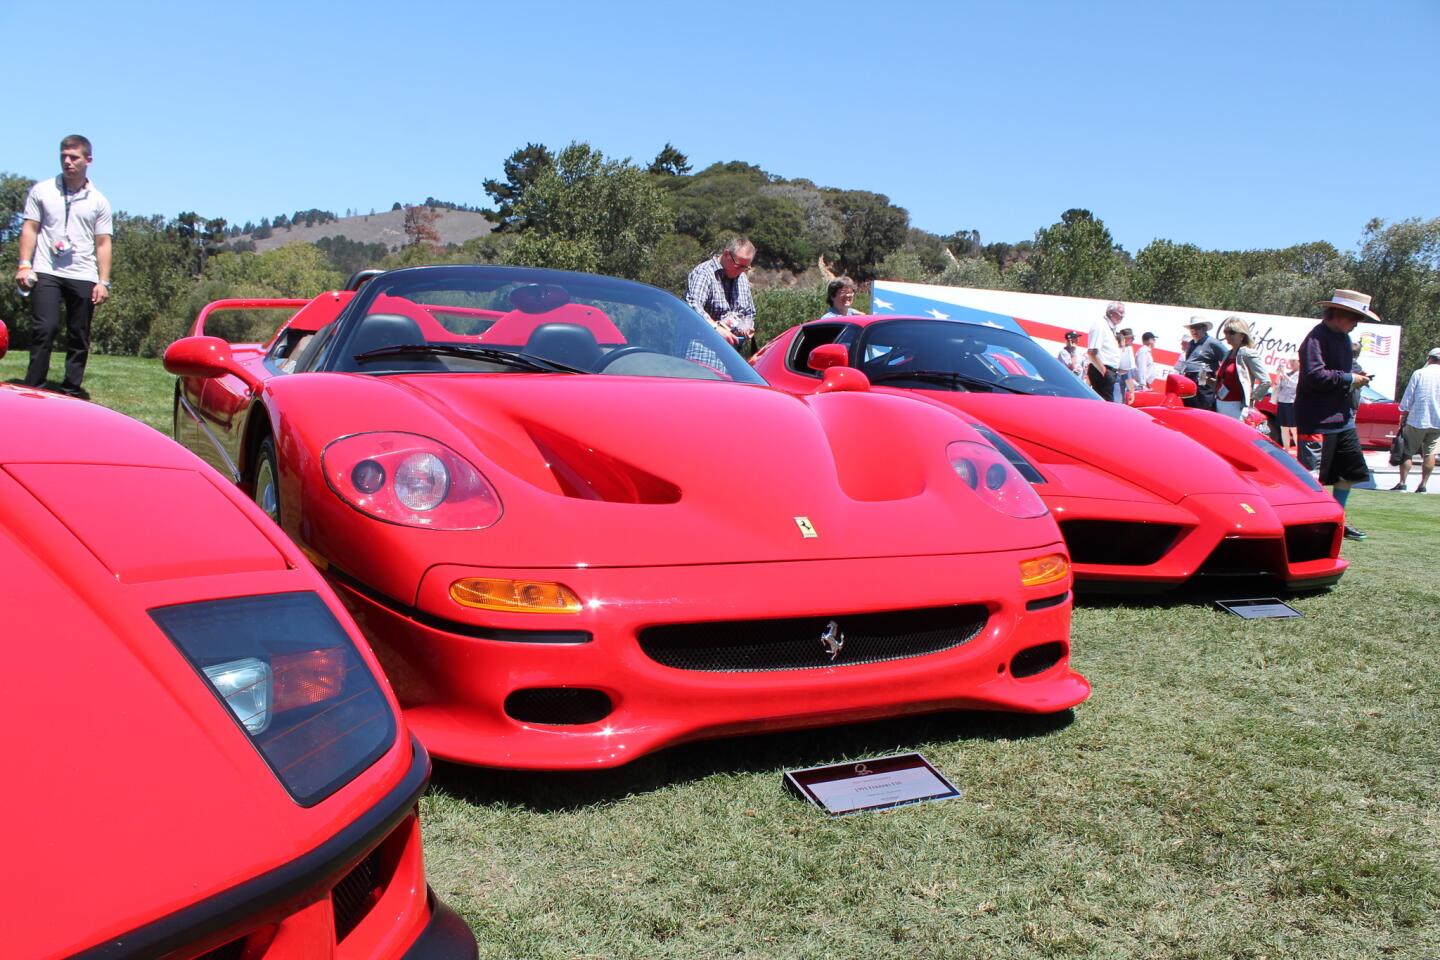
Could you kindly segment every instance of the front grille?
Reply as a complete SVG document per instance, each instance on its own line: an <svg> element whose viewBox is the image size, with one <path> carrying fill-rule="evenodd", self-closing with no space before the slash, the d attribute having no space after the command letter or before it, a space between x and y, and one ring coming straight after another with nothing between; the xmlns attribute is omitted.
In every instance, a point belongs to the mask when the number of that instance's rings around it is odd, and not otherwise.
<svg viewBox="0 0 1440 960"><path fill-rule="evenodd" d="M380 873L379 864L380 850L377 848L351 870L332 890L332 902L334 914L336 941L343 941L361 921L377 899Z"/></svg>
<svg viewBox="0 0 1440 960"><path fill-rule="evenodd" d="M1296 563L1330 558L1337 525L1333 523L1312 523L1289 526L1285 528L1285 542L1288 559L1292 563Z"/></svg>
<svg viewBox="0 0 1440 960"><path fill-rule="evenodd" d="M1171 547L1182 527L1172 524L1081 519L1061 521L1060 527L1073 563L1097 565L1120 565L1147 566L1160 560Z"/></svg>
<svg viewBox="0 0 1440 960"><path fill-rule="evenodd" d="M643 630L638 638L642 650L656 662L678 669L717 672L753 672L810 669L896 660L936 653L962 645L982 633L989 616L983 604L893 612L753 621L737 621L657 626ZM832 659L830 652L837 641L843 641ZM830 645L822 638L829 633Z"/></svg>
<svg viewBox="0 0 1440 960"><path fill-rule="evenodd" d="M1206 560L1197 573L1203 576L1234 576L1267 574L1277 575L1283 572L1284 566L1281 543L1278 538L1237 538L1224 538Z"/></svg>

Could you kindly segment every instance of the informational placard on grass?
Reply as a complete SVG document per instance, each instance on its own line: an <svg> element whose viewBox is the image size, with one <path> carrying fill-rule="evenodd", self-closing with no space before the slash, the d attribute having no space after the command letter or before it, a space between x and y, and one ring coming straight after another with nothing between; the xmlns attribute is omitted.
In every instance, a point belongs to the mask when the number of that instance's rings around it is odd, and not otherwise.
<svg viewBox="0 0 1440 960"><path fill-rule="evenodd" d="M917 752L784 772L784 778L788 788L831 815L841 815L894 807L931 800L957 799L964 795Z"/></svg>
<svg viewBox="0 0 1440 960"><path fill-rule="evenodd" d="M1303 615L1278 598L1254 598L1237 600L1216 601L1216 607L1246 619L1296 618Z"/></svg>

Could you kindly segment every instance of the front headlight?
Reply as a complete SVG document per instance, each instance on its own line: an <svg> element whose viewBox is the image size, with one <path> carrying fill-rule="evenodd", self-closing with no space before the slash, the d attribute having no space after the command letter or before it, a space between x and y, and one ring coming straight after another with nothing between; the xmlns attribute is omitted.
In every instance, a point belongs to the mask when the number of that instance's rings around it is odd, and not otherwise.
<svg viewBox="0 0 1440 960"><path fill-rule="evenodd" d="M330 442L322 453L322 468L329 486L344 502L373 518L396 524L451 531L484 529L499 520L502 508L498 494L478 469L443 443L416 434L388 431L352 435Z"/></svg>
<svg viewBox="0 0 1440 960"><path fill-rule="evenodd" d="M377 681L344 630L317 594L302 592L207 601L152 609L149 614L196 670L231 715L296 802L308 808L326 798L378 759L396 739L395 716Z"/></svg>
<svg viewBox="0 0 1440 960"><path fill-rule="evenodd" d="M1049 511L1044 503L1028 482L1024 479L999 451L990 445L971 441L954 441L947 446L946 454L953 469L962 482L990 507L1009 516L1025 519L1043 516Z"/></svg>

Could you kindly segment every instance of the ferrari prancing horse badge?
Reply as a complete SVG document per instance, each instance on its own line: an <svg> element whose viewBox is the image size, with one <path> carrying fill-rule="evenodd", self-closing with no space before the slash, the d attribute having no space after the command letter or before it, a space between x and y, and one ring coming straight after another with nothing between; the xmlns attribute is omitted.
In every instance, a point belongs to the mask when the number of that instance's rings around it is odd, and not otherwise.
<svg viewBox="0 0 1440 960"><path fill-rule="evenodd" d="M798 527L803 538L818 538L818 533L808 517L798 516L793 518Z"/></svg>

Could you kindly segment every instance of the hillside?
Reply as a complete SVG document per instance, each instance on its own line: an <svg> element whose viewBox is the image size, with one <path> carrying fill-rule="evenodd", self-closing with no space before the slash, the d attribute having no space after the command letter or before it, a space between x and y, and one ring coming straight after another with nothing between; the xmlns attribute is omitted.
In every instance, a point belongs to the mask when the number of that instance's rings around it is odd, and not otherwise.
<svg viewBox="0 0 1440 960"><path fill-rule="evenodd" d="M381 243L391 250L398 249L406 244L403 209L343 218L322 224L279 228L269 238L254 240L256 252L263 253L294 242L313 243L323 238L340 236L357 243ZM435 225L443 244L459 244L491 232L493 225L478 212L442 209ZM242 234L228 239L232 242L253 240L249 234Z"/></svg>

